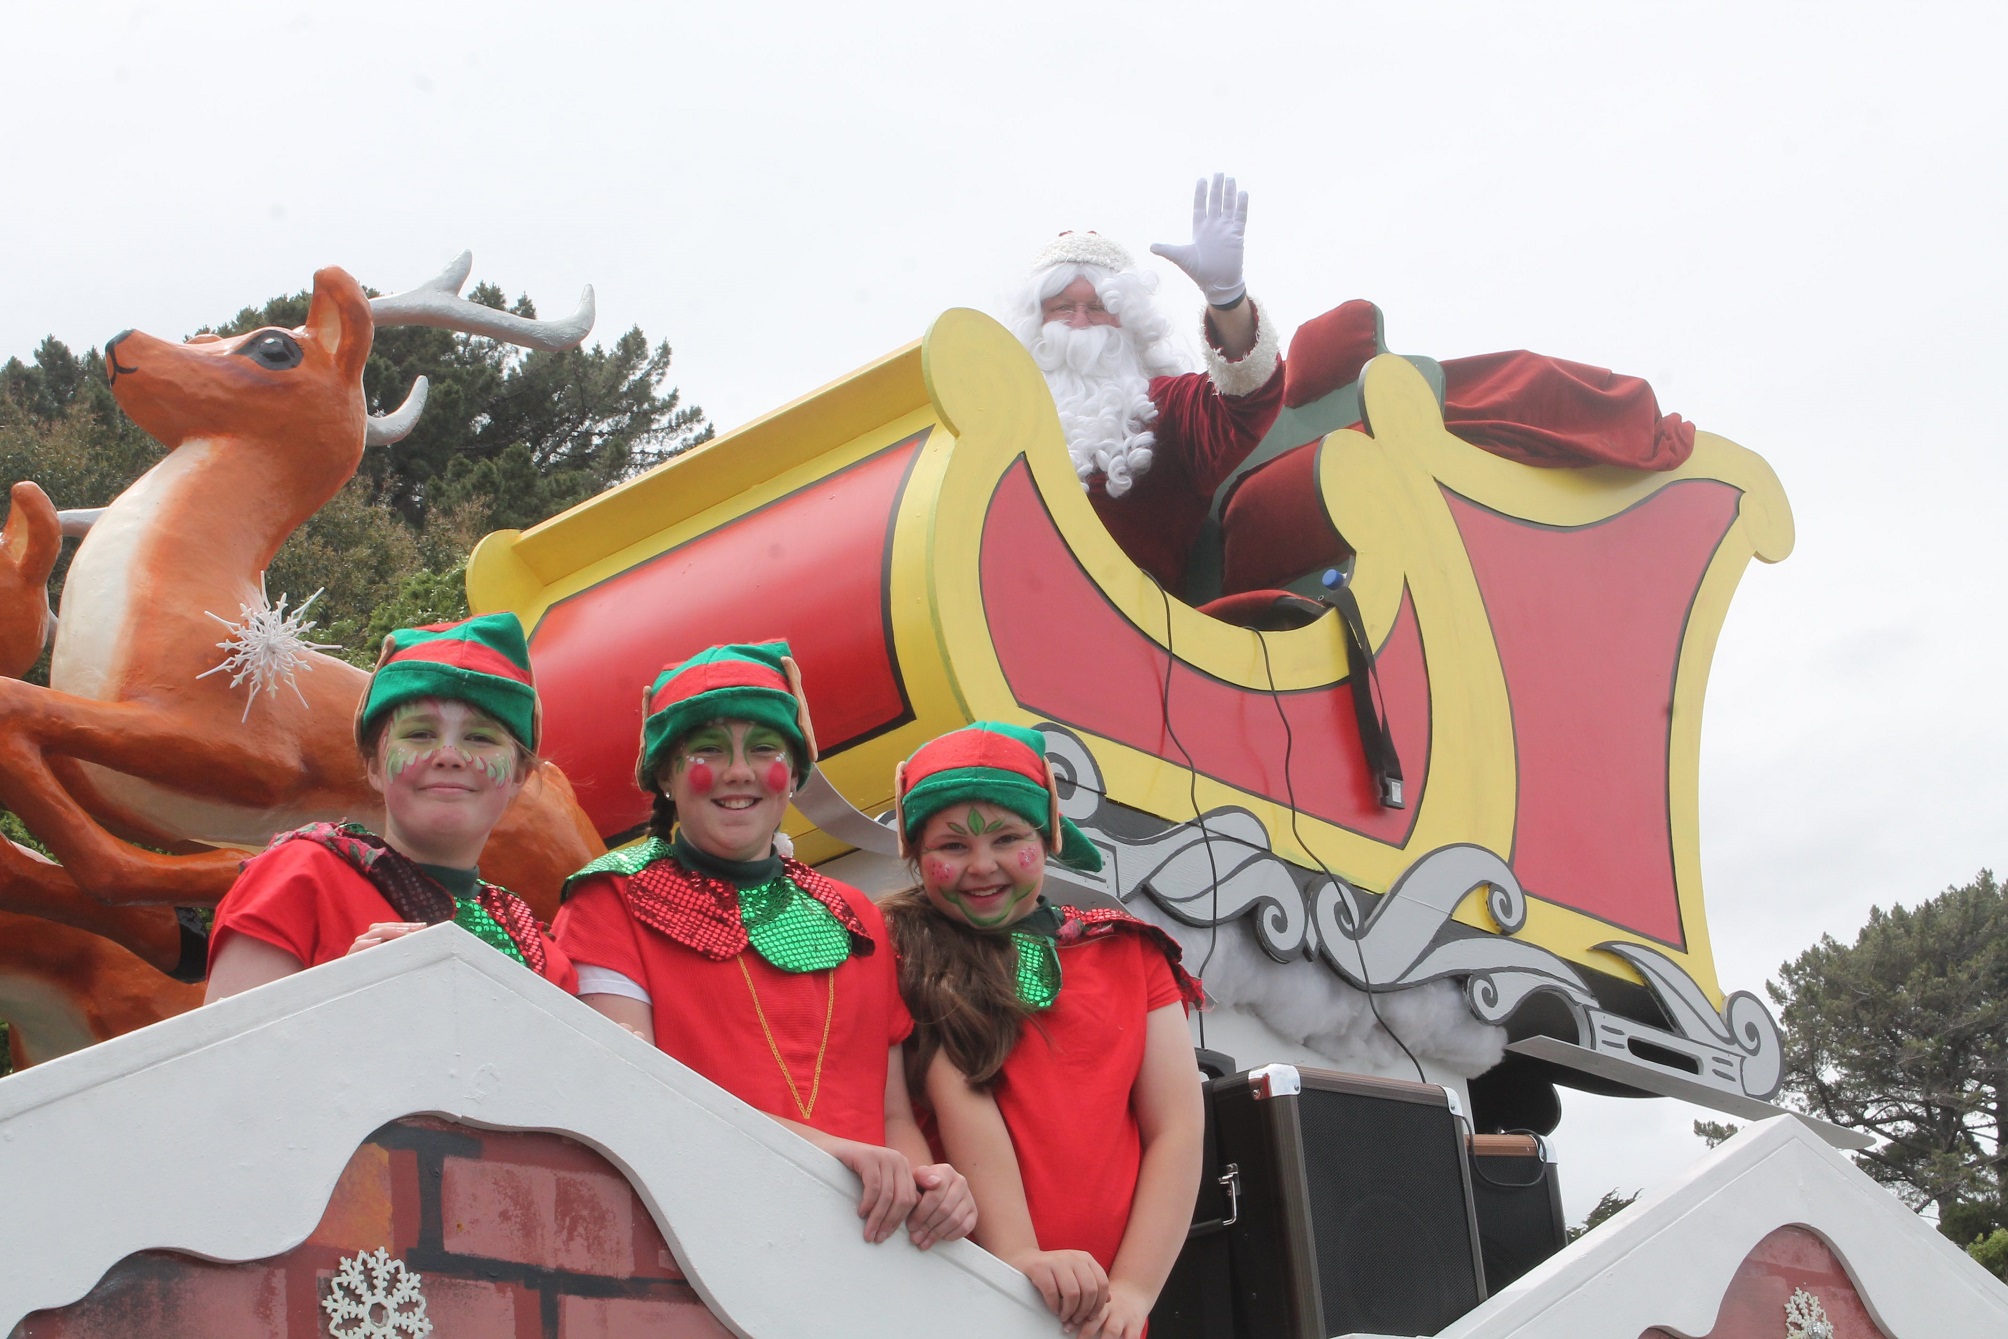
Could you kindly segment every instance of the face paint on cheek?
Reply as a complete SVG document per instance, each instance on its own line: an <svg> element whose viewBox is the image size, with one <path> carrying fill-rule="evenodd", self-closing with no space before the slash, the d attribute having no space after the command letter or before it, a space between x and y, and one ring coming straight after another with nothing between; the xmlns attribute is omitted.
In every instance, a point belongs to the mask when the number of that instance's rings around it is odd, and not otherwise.
<svg viewBox="0 0 2008 1339"><path fill-rule="evenodd" d="M1032 869L1036 859L1036 853L1028 847L1019 851L1017 859L1018 868L1022 871L1028 871Z"/></svg>
<svg viewBox="0 0 2008 1339"><path fill-rule="evenodd" d="M405 770L430 760L436 750L422 753L415 745L393 740L387 748L385 766L388 777L394 780Z"/></svg>
<svg viewBox="0 0 2008 1339"><path fill-rule="evenodd" d="M716 773L707 761L694 758L687 761L686 779L693 793L697 795L707 795L712 791L716 783Z"/></svg>
<svg viewBox="0 0 2008 1339"><path fill-rule="evenodd" d="M765 788L771 793L778 794L786 791L790 778L790 769L786 761L774 760L766 767L764 777Z"/></svg>
<svg viewBox="0 0 2008 1339"><path fill-rule="evenodd" d="M924 863L924 875L927 882L936 889L951 887L957 878L957 869L947 861L931 860Z"/></svg>
<svg viewBox="0 0 2008 1339"><path fill-rule="evenodd" d="M469 758L470 764L485 774L497 788L507 785L514 768L514 754L507 749L492 748L479 751Z"/></svg>

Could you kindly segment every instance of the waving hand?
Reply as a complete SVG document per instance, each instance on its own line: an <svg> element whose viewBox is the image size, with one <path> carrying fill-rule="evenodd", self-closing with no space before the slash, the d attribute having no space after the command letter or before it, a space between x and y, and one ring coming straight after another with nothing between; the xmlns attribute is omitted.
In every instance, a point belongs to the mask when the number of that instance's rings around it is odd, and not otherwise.
<svg viewBox="0 0 2008 1339"><path fill-rule="evenodd" d="M1204 178L1197 183L1194 200L1192 242L1184 245L1157 243L1150 250L1177 265L1201 289L1210 305L1224 307L1234 303L1244 295L1243 258L1249 195L1236 189L1235 179L1216 173L1209 184Z"/></svg>

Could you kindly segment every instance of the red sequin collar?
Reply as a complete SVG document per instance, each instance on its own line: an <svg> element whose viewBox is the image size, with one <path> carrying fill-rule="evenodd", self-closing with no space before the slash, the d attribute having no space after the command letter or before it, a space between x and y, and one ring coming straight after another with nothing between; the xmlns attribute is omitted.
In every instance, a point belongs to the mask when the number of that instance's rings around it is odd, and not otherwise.
<svg viewBox="0 0 2008 1339"><path fill-rule="evenodd" d="M626 879L626 899L637 921L714 961L726 961L747 950L749 939L741 917L738 890L730 882L687 869L673 857L666 856L651 862ZM783 859L784 874L808 895L829 910L850 935L852 957L870 956L875 950L875 943L836 881L793 859Z"/></svg>
<svg viewBox="0 0 2008 1339"><path fill-rule="evenodd" d="M1054 940L1060 946L1126 933L1138 935L1164 955L1185 1002L1192 1007L1205 1007L1205 995L1202 983L1182 966L1182 948L1165 930L1138 919L1123 909L1102 907L1084 908L1066 906L1061 908L1064 917Z"/></svg>

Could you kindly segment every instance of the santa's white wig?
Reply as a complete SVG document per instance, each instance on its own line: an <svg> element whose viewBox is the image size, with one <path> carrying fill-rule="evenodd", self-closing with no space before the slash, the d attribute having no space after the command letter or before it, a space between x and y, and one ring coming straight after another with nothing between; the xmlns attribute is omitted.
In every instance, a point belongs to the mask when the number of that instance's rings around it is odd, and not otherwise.
<svg viewBox="0 0 2008 1339"><path fill-rule="evenodd" d="M1145 272L1067 261L1034 272L1012 306L1011 327L1047 377L1075 467L1084 484L1098 473L1104 476L1109 497L1122 497L1151 464L1157 410L1147 394L1152 378L1187 371L1172 336L1173 326L1151 299L1157 278ZM1077 328L1043 320L1043 303L1082 277L1091 283L1104 307L1120 324Z"/></svg>

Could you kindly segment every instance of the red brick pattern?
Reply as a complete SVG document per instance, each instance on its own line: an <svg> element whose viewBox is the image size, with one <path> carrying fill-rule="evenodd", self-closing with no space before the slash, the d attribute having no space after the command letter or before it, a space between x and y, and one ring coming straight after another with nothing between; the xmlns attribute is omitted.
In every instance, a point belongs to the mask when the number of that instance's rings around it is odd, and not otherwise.
<svg viewBox="0 0 2008 1339"><path fill-rule="evenodd" d="M301 1339L328 1334L321 1301L341 1260L382 1247L420 1275L435 1336L489 1339L711 1339L728 1333L682 1277L660 1232L626 1179L598 1153L563 1136L480 1131L443 1121L414 1117L379 1129L350 1159L316 1228L301 1246L283 1255L245 1264L215 1264L164 1250L139 1253L116 1264L86 1297L67 1307L32 1314L13 1330L13 1339Z"/></svg>
<svg viewBox="0 0 2008 1339"><path fill-rule="evenodd" d="M634 1335L661 1336L666 1339L728 1339L729 1333L700 1302L628 1298L591 1298L568 1296L560 1302L558 1339L619 1339Z"/></svg>
<svg viewBox="0 0 2008 1339"><path fill-rule="evenodd" d="M1699 1339L1778 1339L1786 1333L1785 1308L1794 1291L1800 1288L1817 1297L1833 1327L1834 1339L1890 1339L1870 1316L1845 1267L1825 1241L1806 1227L1786 1226L1769 1233L1745 1258L1725 1291L1713 1330ZM1655 1326L1643 1332L1639 1339L1677 1339L1673 1332Z"/></svg>

